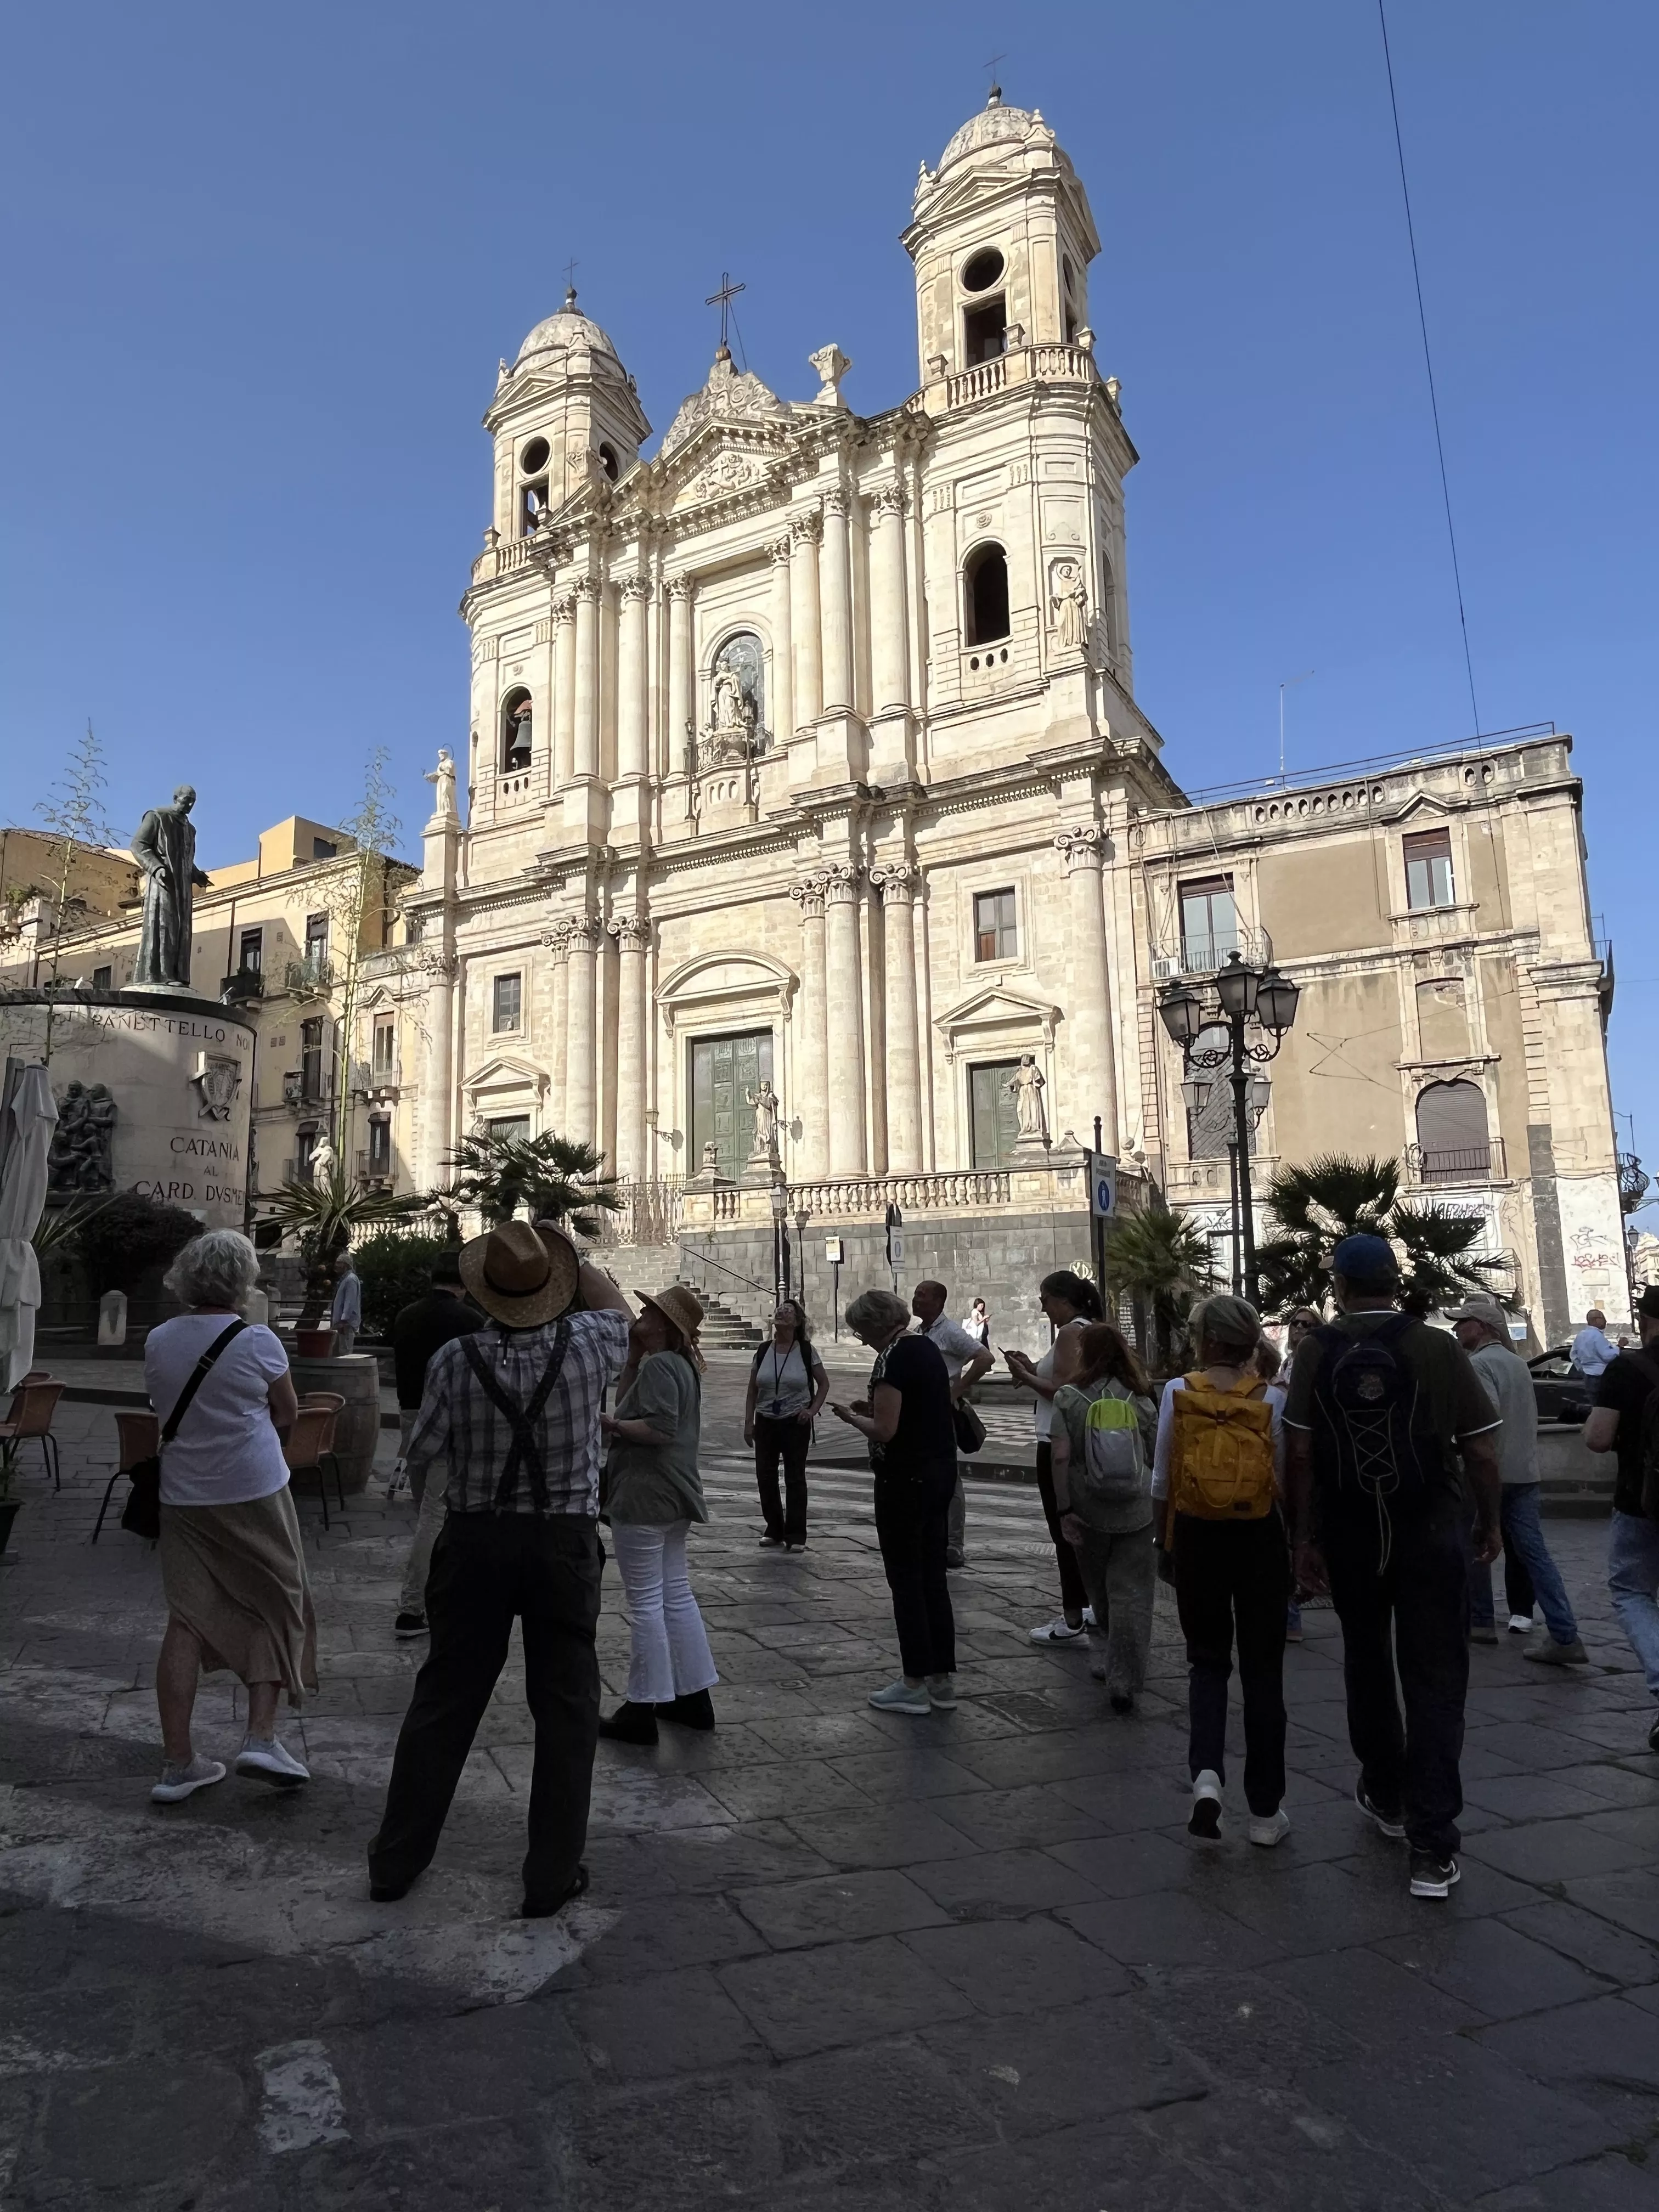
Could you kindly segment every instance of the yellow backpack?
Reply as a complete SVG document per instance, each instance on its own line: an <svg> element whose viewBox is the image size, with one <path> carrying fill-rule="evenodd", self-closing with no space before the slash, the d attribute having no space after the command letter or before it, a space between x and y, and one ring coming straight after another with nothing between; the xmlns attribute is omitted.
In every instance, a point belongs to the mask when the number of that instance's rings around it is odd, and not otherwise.
<svg viewBox="0 0 1659 2212"><path fill-rule="evenodd" d="M1272 1408L1264 1397L1266 1384L1260 1376L1246 1375L1229 1391L1216 1390L1201 1370L1185 1376L1184 1389L1174 1395L1171 1493L1174 1511L1202 1519L1226 1521L1266 1517L1275 1504Z"/></svg>

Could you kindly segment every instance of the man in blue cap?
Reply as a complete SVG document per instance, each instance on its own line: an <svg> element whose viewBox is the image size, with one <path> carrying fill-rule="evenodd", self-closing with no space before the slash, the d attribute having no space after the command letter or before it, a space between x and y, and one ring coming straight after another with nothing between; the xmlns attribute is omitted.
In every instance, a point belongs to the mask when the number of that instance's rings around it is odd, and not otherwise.
<svg viewBox="0 0 1659 2212"><path fill-rule="evenodd" d="M1382 1236L1358 1234L1341 1240L1330 1262L1340 1318L1308 1338L1297 1352L1285 1413L1289 1517L1299 1584L1329 1590L1343 1629L1349 1734L1361 1767L1355 1803L1384 1835L1410 1842L1412 1895L1443 1899L1459 1878L1460 1763L1468 1671L1468 1575L1465 1528L1473 1504L1474 1559L1488 1565L1500 1550L1499 1417L1467 1354L1451 1335L1398 1310L1401 1275L1392 1248Z"/></svg>

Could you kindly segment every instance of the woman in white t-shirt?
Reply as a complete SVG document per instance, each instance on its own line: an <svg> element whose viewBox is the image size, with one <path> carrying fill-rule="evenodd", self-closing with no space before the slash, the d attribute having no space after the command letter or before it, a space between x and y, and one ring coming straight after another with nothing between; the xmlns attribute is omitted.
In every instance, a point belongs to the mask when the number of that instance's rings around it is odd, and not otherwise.
<svg viewBox="0 0 1659 2212"><path fill-rule="evenodd" d="M193 1753L190 1724L200 1672L230 1669L248 1688L248 1732L235 1762L238 1773L285 1787L305 1783L309 1773L274 1734L279 1692L286 1691L291 1706L316 1685L314 1615L279 1431L293 1424L299 1408L284 1348L269 1328L239 1322L260 1266L251 1242L233 1231L211 1231L194 1239L176 1258L166 1285L191 1310L150 1330L145 1344L145 1383L162 1428L204 1355L219 1347L182 1415L174 1439L161 1446L161 1559L169 1620L157 1664L156 1687L166 1757L162 1778L150 1793L156 1802L174 1803L225 1778L223 1764Z"/></svg>

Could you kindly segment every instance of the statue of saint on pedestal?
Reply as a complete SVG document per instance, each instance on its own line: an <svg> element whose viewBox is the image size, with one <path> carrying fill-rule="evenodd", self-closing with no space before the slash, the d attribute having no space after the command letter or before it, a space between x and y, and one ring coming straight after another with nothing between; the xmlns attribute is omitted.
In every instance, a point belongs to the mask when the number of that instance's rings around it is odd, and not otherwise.
<svg viewBox="0 0 1659 2212"><path fill-rule="evenodd" d="M191 971L193 889L209 885L210 878L195 866L196 835L189 817L197 795L192 787L176 788L171 805L152 809L144 815L130 848L145 878L140 941L132 979L134 985L189 989Z"/></svg>
<svg viewBox="0 0 1659 2212"><path fill-rule="evenodd" d="M334 1179L339 1166L338 1155L329 1132L325 1129L319 1133L311 1152L309 1161L310 1174L308 1179L313 1183L327 1184Z"/></svg>
<svg viewBox="0 0 1659 2212"><path fill-rule="evenodd" d="M436 819L449 821L458 818L456 798L457 775L453 755L448 748L440 747L438 753L436 768L425 773L425 780L434 785L434 816Z"/></svg>
<svg viewBox="0 0 1659 2212"><path fill-rule="evenodd" d="M1014 1097L1019 1139L1048 1143L1048 1135L1043 1097L1046 1083L1032 1054L1022 1054L1016 1073L1006 1087Z"/></svg>
<svg viewBox="0 0 1659 2212"><path fill-rule="evenodd" d="M769 1079L763 1079L757 1090L745 1091L745 1101L755 1110L755 1129L750 1158L757 1161L764 1160L775 1166L780 1164L778 1131L781 1102Z"/></svg>

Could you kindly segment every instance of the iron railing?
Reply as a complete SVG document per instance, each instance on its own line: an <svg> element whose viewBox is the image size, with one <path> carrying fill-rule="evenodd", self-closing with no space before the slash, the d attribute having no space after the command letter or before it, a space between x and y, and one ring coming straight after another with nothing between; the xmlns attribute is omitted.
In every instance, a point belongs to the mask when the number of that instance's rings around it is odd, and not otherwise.
<svg viewBox="0 0 1659 2212"><path fill-rule="evenodd" d="M1507 1179L1503 1139L1494 1137L1484 1144L1462 1147L1425 1147L1415 1144L1407 1146L1406 1158L1408 1177L1413 1184L1426 1187L1464 1185Z"/></svg>

